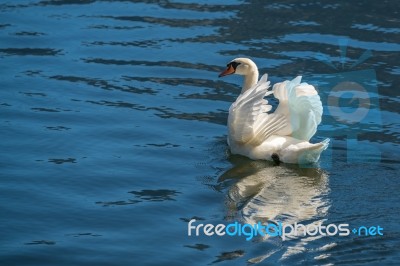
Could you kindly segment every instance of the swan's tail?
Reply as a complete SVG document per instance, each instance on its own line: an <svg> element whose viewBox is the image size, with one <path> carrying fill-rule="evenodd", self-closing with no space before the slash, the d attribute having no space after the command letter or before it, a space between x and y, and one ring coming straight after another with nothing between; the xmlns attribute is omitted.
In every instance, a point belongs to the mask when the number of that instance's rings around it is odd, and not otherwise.
<svg viewBox="0 0 400 266"><path fill-rule="evenodd" d="M328 148L330 139L328 138L319 143L313 144L311 144L311 147L305 149L300 152L298 159L298 163L301 164L305 164L316 163L319 159L322 152Z"/></svg>
<svg viewBox="0 0 400 266"><path fill-rule="evenodd" d="M327 138L321 142L313 144L307 142L303 142L296 144L291 145L281 151L281 161L289 163L304 164L309 164L316 163L319 159L322 152L328 148L330 140L331 139Z"/></svg>

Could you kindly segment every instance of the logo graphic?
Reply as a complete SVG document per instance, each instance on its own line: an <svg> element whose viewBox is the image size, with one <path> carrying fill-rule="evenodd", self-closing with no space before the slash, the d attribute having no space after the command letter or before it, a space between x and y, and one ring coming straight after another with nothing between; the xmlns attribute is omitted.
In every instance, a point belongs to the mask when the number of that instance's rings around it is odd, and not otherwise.
<svg viewBox="0 0 400 266"><path fill-rule="evenodd" d="M352 233L359 236L383 236L383 228L380 226L369 226L371 227L362 226L349 230L349 224L345 223L337 225L332 223L327 225L320 223L315 224L313 223L306 225L300 223L288 224L280 222L263 224L259 222L256 224L242 224L237 222L231 223L227 225L223 224L218 224L215 226L212 224L201 224L193 225L196 221L195 219L191 219L188 223L188 236L198 236L202 235L211 236L244 236L247 242L258 236L263 237L267 236L274 237L280 236L283 241L288 240L294 237L301 237L321 235L322 236L348 236Z"/></svg>
<svg viewBox="0 0 400 266"><path fill-rule="evenodd" d="M377 146L367 140L363 140L362 136L369 132L380 131L382 127L381 116L379 105L379 96L377 86L378 82L376 78L376 73L374 69L366 69L358 70L363 63L372 56L372 52L368 50L363 52L356 61L348 58L348 49L349 41L343 38L339 43L340 56L339 60L334 60L322 53L316 53L315 58L330 67L334 72L330 74L317 74L312 76L311 84L315 85L319 91L324 107L324 114L323 121L319 128L321 132L325 132L332 140L339 139L346 141L347 162L352 163L362 162L375 163L379 163L381 159L381 153ZM332 146L326 151L328 155L332 153Z"/></svg>

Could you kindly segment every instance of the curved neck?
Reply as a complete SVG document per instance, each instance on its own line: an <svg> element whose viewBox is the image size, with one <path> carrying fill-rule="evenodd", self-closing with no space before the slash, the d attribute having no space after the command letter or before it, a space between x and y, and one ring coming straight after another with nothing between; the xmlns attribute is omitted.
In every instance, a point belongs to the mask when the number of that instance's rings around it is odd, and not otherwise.
<svg viewBox="0 0 400 266"><path fill-rule="evenodd" d="M252 71L251 72L244 76L244 80L241 93L243 93L249 89L258 82L258 80L259 74L257 69L256 69Z"/></svg>

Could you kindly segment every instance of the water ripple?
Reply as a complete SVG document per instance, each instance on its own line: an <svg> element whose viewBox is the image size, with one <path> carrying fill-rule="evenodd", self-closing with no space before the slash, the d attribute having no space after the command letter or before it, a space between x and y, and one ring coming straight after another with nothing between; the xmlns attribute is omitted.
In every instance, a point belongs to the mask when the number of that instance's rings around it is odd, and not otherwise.
<svg viewBox="0 0 400 266"><path fill-rule="evenodd" d="M144 93L149 94L154 94L157 92L156 91L150 88L137 88L130 86L123 86L125 87L115 85L106 80L101 79L97 78L93 78L74 76L69 76L58 75L54 76L51 76L48 78L62 81L66 81L76 83L83 83L94 87L99 88L106 90L117 90L127 92L140 94Z"/></svg>
<svg viewBox="0 0 400 266"><path fill-rule="evenodd" d="M387 33L392 33L396 34L400 33L400 28L387 28L376 26L372 24L355 24L351 27L353 28L365 30L380 32Z"/></svg>

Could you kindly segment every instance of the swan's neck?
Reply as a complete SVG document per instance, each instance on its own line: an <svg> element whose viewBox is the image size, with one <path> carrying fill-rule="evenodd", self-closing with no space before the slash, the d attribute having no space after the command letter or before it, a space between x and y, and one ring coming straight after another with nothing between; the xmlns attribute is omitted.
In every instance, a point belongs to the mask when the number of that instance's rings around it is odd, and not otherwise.
<svg viewBox="0 0 400 266"><path fill-rule="evenodd" d="M249 89L258 82L259 73L257 69L254 69L254 70L250 72L246 75L244 77L244 81L241 93L243 93Z"/></svg>

